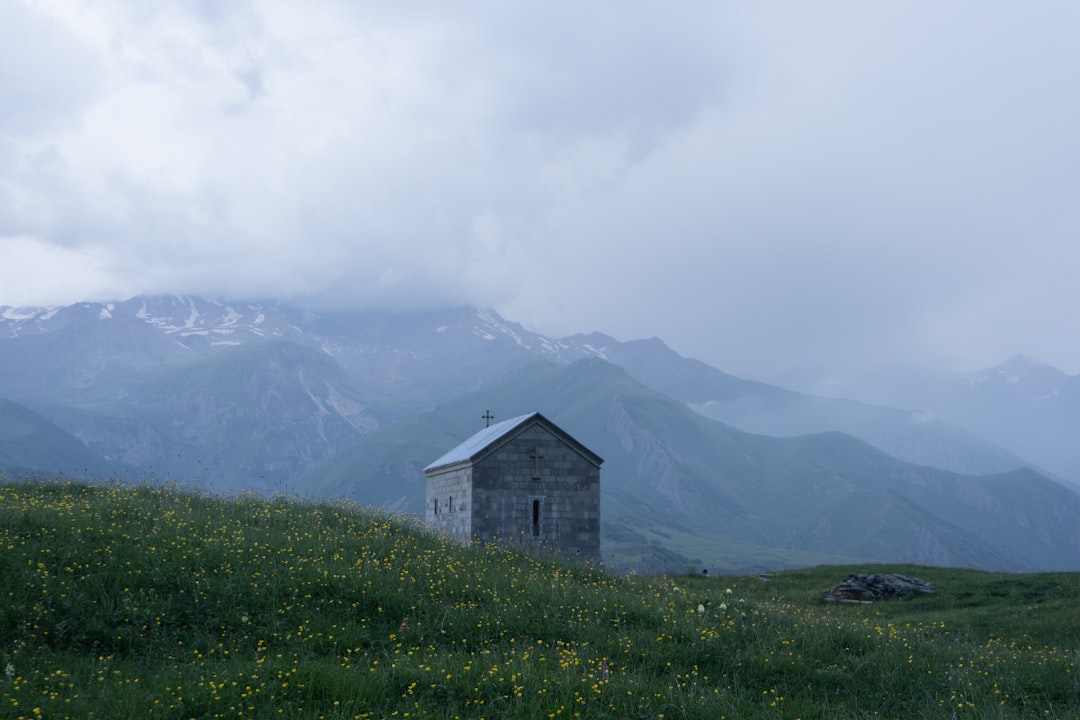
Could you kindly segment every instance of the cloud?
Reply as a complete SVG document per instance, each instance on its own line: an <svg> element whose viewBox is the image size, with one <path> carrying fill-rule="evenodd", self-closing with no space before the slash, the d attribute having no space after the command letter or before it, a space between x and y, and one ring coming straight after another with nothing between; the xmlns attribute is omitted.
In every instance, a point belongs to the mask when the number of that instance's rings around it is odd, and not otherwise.
<svg viewBox="0 0 1080 720"><path fill-rule="evenodd" d="M600 202L589 199L561 222L567 251L591 238L604 238L580 267L599 268L596 303L611 308L606 326L630 332L643 314L675 344L743 373L776 372L800 363L842 365L918 360L973 367L1008 355L1007 344L1042 339L1058 362L1075 368L1078 357L1069 344L1048 338L1046 327L1064 328L1079 298L1071 283L1037 266L1074 267L1077 252L1064 228L1075 227L1075 213L1061 192L1075 183L1076 139L1062 123L1077 117L1076 93L1067 92L1066 32L1054 31L1052 18L953 15L926 26L925 16L848 19L813 7L813 15L767 25L760 64L749 63L761 84L742 95L736 109L718 107L661 149ZM1023 57L999 58L1005 40L1024 46ZM605 287L602 277L623 278L629 271L633 282ZM1056 289L1052 297L1032 286L1044 283ZM1046 95L1031 92L1032 87L1054 88ZM965 42L963 32L975 32L976 42Z"/></svg>
<svg viewBox="0 0 1080 720"><path fill-rule="evenodd" d="M6 304L20 306L64 305L89 300L104 300L112 298L100 294L100 288L114 281L101 265L101 260L88 253L43 245L30 238L22 237L0 237L0 256L5 260L0 265L0 287L7 288ZM33 283L26 283L23 275L26 269L33 267L48 267L50 272L42 272L36 275Z"/></svg>
<svg viewBox="0 0 1080 720"><path fill-rule="evenodd" d="M9 142L14 138L53 132L70 126L79 112L100 89L96 58L79 41L64 29L19 3L5 3L0 10L0 106L4 111L0 116L0 137Z"/></svg>
<svg viewBox="0 0 1080 720"><path fill-rule="evenodd" d="M1080 96L1070 75L1080 55L1070 34L1079 12L1066 2L1021 8L1004 3L910 4L896 8L819 3L804 8L735 4L598 3L584 7L538 3L386 4L322 1L310 3L7 3L0 15L0 190L0 244L9 249L0 303L68 301L74 288L92 298L163 291L290 299L318 305L413 306L466 302L491 306L553 334L601 329L627 338L660 334L678 349L739 373L778 375L797 367L917 360L976 366L1023 350L1080 372L1080 351L1064 338L1080 293L1064 269L1076 266L1078 123ZM53 279L90 260L94 271L67 285Z"/></svg>

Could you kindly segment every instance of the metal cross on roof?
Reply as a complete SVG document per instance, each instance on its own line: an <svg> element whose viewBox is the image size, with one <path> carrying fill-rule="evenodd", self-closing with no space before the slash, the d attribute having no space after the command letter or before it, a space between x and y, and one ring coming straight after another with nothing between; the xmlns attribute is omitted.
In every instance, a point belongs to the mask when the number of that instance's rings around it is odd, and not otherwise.
<svg viewBox="0 0 1080 720"><path fill-rule="evenodd" d="M485 427L490 427L490 420L494 419L494 416L490 412L490 410L486 410L484 415L480 417L485 420Z"/></svg>

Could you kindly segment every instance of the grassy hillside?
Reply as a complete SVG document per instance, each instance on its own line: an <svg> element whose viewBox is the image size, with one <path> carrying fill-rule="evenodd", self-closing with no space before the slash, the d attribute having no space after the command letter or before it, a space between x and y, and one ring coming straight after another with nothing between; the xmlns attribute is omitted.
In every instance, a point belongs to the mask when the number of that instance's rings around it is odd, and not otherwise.
<svg viewBox="0 0 1080 720"><path fill-rule="evenodd" d="M755 576L613 577L598 570L520 556L500 549L463 549L428 533L416 523L343 505L310 505L286 500L216 499L171 490L78 485L0 484L0 718L375 718L388 717L489 718L1059 718L1080 717L1080 614L1075 612L1080 576L1073 574L1014 575L915 567L897 568L938 584L935 596L867 605L825 605L821 595L850 571L886 568L825 567L779 573L766 582Z"/></svg>

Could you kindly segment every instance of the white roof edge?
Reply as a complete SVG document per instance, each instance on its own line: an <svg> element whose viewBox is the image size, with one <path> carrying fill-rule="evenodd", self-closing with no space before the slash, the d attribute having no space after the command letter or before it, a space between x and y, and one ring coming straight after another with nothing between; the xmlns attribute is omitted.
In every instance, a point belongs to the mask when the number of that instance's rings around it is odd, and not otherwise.
<svg viewBox="0 0 1080 720"><path fill-rule="evenodd" d="M506 420L483 429L479 431L424 468L425 473L431 470L467 461L494 442L512 431L529 420L541 414L535 411L530 413Z"/></svg>

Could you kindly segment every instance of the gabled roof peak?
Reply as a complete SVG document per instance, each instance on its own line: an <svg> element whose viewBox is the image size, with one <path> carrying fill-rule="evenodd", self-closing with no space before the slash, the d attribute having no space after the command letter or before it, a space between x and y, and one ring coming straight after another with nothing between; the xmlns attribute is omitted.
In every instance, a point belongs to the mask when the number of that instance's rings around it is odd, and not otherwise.
<svg viewBox="0 0 1080 720"><path fill-rule="evenodd" d="M425 473L435 469L473 460L486 449L523 426L535 420L540 421L575 446L587 456L591 456L598 465L603 462L600 458L579 443L538 412L533 412L494 424L479 431L424 468Z"/></svg>
<svg viewBox="0 0 1080 720"><path fill-rule="evenodd" d="M510 419L491 425L476 433L423 469L426 472L435 468L450 465L469 460L477 453L535 416L539 416L538 411Z"/></svg>

